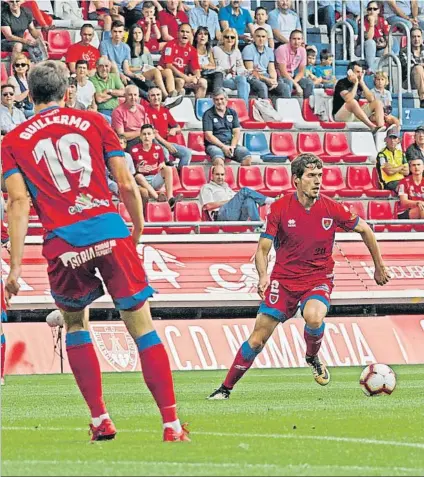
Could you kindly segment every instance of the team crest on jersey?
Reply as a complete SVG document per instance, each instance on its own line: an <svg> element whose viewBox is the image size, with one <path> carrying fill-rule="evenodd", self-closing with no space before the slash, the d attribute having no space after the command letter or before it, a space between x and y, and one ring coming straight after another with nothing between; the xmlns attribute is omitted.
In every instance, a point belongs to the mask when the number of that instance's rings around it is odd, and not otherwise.
<svg viewBox="0 0 424 477"><path fill-rule="evenodd" d="M322 225L324 229L325 230L329 230L331 227L333 223L333 219L329 218L323 218L322 221Z"/></svg>
<svg viewBox="0 0 424 477"><path fill-rule="evenodd" d="M127 372L136 370L138 352L135 343L128 333L124 324L111 325L96 325L92 324L91 329L93 338L98 349L107 362L118 372Z"/></svg>
<svg viewBox="0 0 424 477"><path fill-rule="evenodd" d="M234 115L227 115L227 119L229 122L233 122L234 117L232 116Z"/></svg>

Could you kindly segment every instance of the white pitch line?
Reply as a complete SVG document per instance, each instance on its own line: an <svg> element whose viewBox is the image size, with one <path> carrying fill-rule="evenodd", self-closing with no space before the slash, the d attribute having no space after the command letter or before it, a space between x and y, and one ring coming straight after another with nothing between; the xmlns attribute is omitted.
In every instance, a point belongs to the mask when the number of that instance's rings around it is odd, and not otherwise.
<svg viewBox="0 0 424 477"><path fill-rule="evenodd" d="M199 435L222 437L255 438L264 439L281 439L316 440L338 442L343 442L357 444L377 445L414 448L420 449L424 449L424 443L420 443L399 441L393 441L373 439L348 437L311 435L281 434L236 433L213 432L192 431L192 436ZM47 427L40 426L39 428L33 427L7 426L2 428L3 431L16 431L20 430L25 431L35 431L40 432L45 431L49 432L78 431L85 431L87 428L69 428ZM152 430L142 429L118 429L118 433L150 433Z"/></svg>

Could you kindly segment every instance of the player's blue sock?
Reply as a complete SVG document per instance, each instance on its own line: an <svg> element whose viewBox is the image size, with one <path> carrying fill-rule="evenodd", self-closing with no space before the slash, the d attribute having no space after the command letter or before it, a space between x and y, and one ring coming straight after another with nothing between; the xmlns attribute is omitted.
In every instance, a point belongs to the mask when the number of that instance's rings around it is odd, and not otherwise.
<svg viewBox="0 0 424 477"><path fill-rule="evenodd" d="M324 335L325 327L324 321L321 326L315 329L310 327L306 324L304 330L304 337L307 345L306 354L308 356L316 356L318 353L321 346L322 340Z"/></svg>
<svg viewBox="0 0 424 477"><path fill-rule="evenodd" d="M234 385L238 382L251 366L253 363L256 357L263 349L254 350L246 340L242 345L238 352L230 369L224 381L223 385L229 389L233 389Z"/></svg>

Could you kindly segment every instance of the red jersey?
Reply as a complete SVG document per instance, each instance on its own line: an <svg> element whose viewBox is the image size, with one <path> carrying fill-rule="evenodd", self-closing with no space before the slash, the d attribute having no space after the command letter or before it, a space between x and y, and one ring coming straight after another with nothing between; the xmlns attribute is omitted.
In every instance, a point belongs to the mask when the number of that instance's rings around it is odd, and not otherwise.
<svg viewBox="0 0 424 477"><path fill-rule="evenodd" d="M150 32L151 31L149 40L144 42L145 47L152 53L158 52L159 50L159 40L157 34L156 36L154 25L153 26L152 24ZM137 23L142 29L144 34L143 36L145 39L147 28L147 24L145 20L146 19L140 19ZM161 26L159 21L156 21L156 26L160 29Z"/></svg>
<svg viewBox="0 0 424 477"><path fill-rule="evenodd" d="M164 67L168 64L171 64L181 72L185 74L189 72L193 73L195 71L200 69L198 54L196 49L191 45L189 43L185 46L180 45L176 39L167 43L160 59L159 65Z"/></svg>
<svg viewBox="0 0 424 477"><path fill-rule="evenodd" d="M306 283L318 282L333 277L334 262L332 255L337 226L349 230L354 230L360 218L351 212L343 205L325 196L320 196L310 210L306 210L303 205L299 202L296 193L287 195L272 204L267 219L265 232L260 237L273 239L276 252L276 260L271 276L271 280L276 279L288 289L294 291L304 289Z"/></svg>
<svg viewBox="0 0 424 477"><path fill-rule="evenodd" d="M145 176L156 175L159 171L159 166L165 162L164 152L161 146L157 144L153 143L149 151L144 150L142 143L140 143L135 145L130 149L130 153L133 159L136 172L140 173Z"/></svg>
<svg viewBox="0 0 424 477"><path fill-rule="evenodd" d="M149 103L149 105L145 107L146 114L148 118L148 123L152 124L159 134L163 139L167 139L169 129L179 126L173 117L169 109L161 106L159 110L153 107Z"/></svg>
<svg viewBox="0 0 424 477"><path fill-rule="evenodd" d="M100 58L100 54L99 50L91 45L86 46L79 42L70 46L67 52L66 59L66 63L76 62L79 60L86 60L88 63L88 69L91 70L95 69L97 60Z"/></svg>
<svg viewBox="0 0 424 477"><path fill-rule="evenodd" d="M15 173L22 174L43 227L47 230L47 238L60 237L71 245L85 246L102 240L127 237L129 232L114 206L106 178L106 162L110 157L119 156L125 157L116 134L105 119L99 113L56 107L46 109L20 125L4 137L1 147L2 151L3 171L5 179Z"/></svg>
<svg viewBox="0 0 424 477"><path fill-rule="evenodd" d="M189 19L186 13L180 10L177 11L177 15L174 15L165 8L165 9L159 12L158 18L161 24L167 26L169 35L176 39L178 35L179 26L185 23L189 24Z"/></svg>
<svg viewBox="0 0 424 477"><path fill-rule="evenodd" d="M414 181L412 175L411 175L401 180L398 186L398 195L407 195L407 199L413 201L424 201L424 177L422 178L421 183L417 185ZM403 207L399 201L398 214L399 215L409 209Z"/></svg>

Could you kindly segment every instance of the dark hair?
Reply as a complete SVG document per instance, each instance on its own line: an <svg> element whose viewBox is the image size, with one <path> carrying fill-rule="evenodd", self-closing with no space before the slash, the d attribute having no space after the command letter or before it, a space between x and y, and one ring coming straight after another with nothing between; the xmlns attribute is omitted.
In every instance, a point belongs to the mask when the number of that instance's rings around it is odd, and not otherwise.
<svg viewBox="0 0 424 477"><path fill-rule="evenodd" d="M15 91L13 86L9 84L2 84L1 87L1 91L2 93L4 89L6 88L10 88L14 91L13 92Z"/></svg>
<svg viewBox="0 0 424 477"><path fill-rule="evenodd" d="M191 25L187 22L183 22L185 23L182 23L179 25L178 32L185 26L189 26L190 28L190 30L192 30Z"/></svg>
<svg viewBox="0 0 424 477"><path fill-rule="evenodd" d="M323 49L320 53L320 57L321 61L325 61L329 59L331 57L333 57L333 55L329 49Z"/></svg>
<svg viewBox="0 0 424 477"><path fill-rule="evenodd" d="M412 28L411 28L410 32L411 36L413 32L416 31L420 31L421 35L423 32L423 30L419 27L414 27Z"/></svg>
<svg viewBox="0 0 424 477"><path fill-rule="evenodd" d="M303 38L303 31L298 29L293 30L290 34L290 35L289 39L291 39L294 34L300 33L302 36Z"/></svg>
<svg viewBox="0 0 424 477"><path fill-rule="evenodd" d="M256 34L258 31L264 31L268 36L268 34L267 30L263 27L260 27L256 29L254 33Z"/></svg>
<svg viewBox="0 0 424 477"><path fill-rule="evenodd" d="M115 28L119 28L123 27L125 30L125 25L122 21L118 20L116 20L112 22L111 29L112 31Z"/></svg>
<svg viewBox="0 0 424 477"><path fill-rule="evenodd" d="M366 8L368 9L370 5L374 3L377 4L377 5L380 9L381 7L378 0L372 0L368 2Z"/></svg>
<svg viewBox="0 0 424 477"><path fill-rule="evenodd" d="M77 61L75 65L75 68L79 68L77 67L81 65L86 65L88 69L89 65L88 61L81 59Z"/></svg>
<svg viewBox="0 0 424 477"><path fill-rule="evenodd" d="M313 56L311 55L315 56L317 55L317 51L316 53L315 49L311 48L306 48L307 57L308 56Z"/></svg>
<svg viewBox="0 0 424 477"><path fill-rule="evenodd" d="M265 7L261 6L260 6L256 8L255 11L255 17L257 13L257 12L261 10L264 10L267 14L267 9Z"/></svg>
<svg viewBox="0 0 424 477"><path fill-rule="evenodd" d="M69 72L65 64L58 61L48 60L37 64L30 70L28 77L28 86L29 92L33 100L34 104L46 104L50 102L57 102L62 101L68 87L68 82Z"/></svg>
<svg viewBox="0 0 424 477"><path fill-rule="evenodd" d="M154 130L154 126L150 124L144 124L141 128L141 132L147 129L151 129Z"/></svg>
<svg viewBox="0 0 424 477"><path fill-rule="evenodd" d="M353 70L355 66L359 66L362 70L364 68L363 64L361 62L357 61L351 61L348 65L347 70L351 69Z"/></svg>
<svg viewBox="0 0 424 477"><path fill-rule="evenodd" d="M317 156L309 153L304 153L306 154L301 154L296 157L291 164L291 170L292 176L295 176L300 179L303 175L306 169L309 169L311 165L314 168L323 169L323 163L321 159Z"/></svg>
<svg viewBox="0 0 424 477"><path fill-rule="evenodd" d="M136 41L135 43L134 36L134 30L137 28L141 29L143 37L140 43L141 47L141 55L143 55L145 47L144 44L144 32L141 26L137 24L135 24L130 27L127 43L130 48L131 52L131 56L132 58L136 58L137 57L135 53Z"/></svg>
<svg viewBox="0 0 424 477"><path fill-rule="evenodd" d="M90 28L94 30L95 30L94 26L93 25L89 23L86 23L82 25L80 31L81 32L86 28Z"/></svg>
<svg viewBox="0 0 424 477"><path fill-rule="evenodd" d="M156 8L154 4L151 0L146 0L143 2L142 9L155 7L153 8L155 8L155 12L156 12Z"/></svg>
<svg viewBox="0 0 424 477"><path fill-rule="evenodd" d="M77 82L76 78L72 77L69 77L68 80L68 86L73 86L77 87Z"/></svg>
<svg viewBox="0 0 424 477"><path fill-rule="evenodd" d="M198 45L198 36L199 36L201 32L207 33L208 37L208 40L205 46L207 53L209 54L211 50L211 39L210 34L208 28L201 26L196 30L193 41L193 47L197 49Z"/></svg>
<svg viewBox="0 0 424 477"><path fill-rule="evenodd" d="M125 142L129 142L128 141L125 135L123 134L119 134L118 137L119 140L124 140Z"/></svg>

